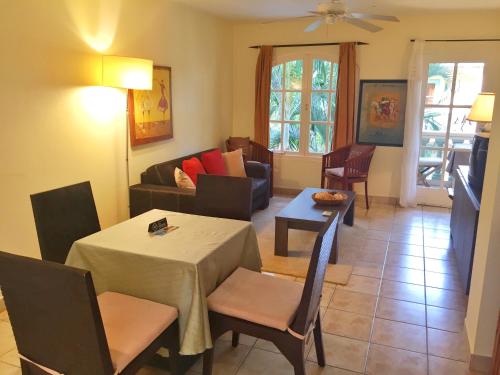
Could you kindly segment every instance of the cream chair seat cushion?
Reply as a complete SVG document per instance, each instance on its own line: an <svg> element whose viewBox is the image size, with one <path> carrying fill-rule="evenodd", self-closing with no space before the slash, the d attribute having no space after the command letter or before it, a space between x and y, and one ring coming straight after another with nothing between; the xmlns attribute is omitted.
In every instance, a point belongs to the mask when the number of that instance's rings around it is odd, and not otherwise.
<svg viewBox="0 0 500 375"><path fill-rule="evenodd" d="M303 285L290 280L286 280L241 268L237 268L208 298L208 308L212 311L283 331L287 330L294 318L302 296Z"/></svg>
<svg viewBox="0 0 500 375"><path fill-rule="evenodd" d="M100 294L97 298L115 373L120 373L163 332L177 319L178 313L176 308L146 300L122 294L111 292L107 292Z"/></svg>
<svg viewBox="0 0 500 375"><path fill-rule="evenodd" d="M338 167L336 168L329 168L325 169L325 173L328 175L338 176L339 177L343 177L344 175L344 168L342 167Z"/></svg>

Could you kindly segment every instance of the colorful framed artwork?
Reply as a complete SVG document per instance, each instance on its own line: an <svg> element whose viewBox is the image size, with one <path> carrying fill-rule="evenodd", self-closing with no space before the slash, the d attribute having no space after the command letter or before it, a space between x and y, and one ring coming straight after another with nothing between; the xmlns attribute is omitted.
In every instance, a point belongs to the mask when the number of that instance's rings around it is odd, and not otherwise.
<svg viewBox="0 0 500 375"><path fill-rule="evenodd" d="M357 123L356 142L359 144L365 144L398 147L403 147L407 91L407 80L361 80L360 85Z"/></svg>
<svg viewBox="0 0 500 375"><path fill-rule="evenodd" d="M154 66L153 71L153 90L129 90L128 95L128 102L129 122L131 146L136 146L173 138L172 101L172 80L170 67Z"/></svg>

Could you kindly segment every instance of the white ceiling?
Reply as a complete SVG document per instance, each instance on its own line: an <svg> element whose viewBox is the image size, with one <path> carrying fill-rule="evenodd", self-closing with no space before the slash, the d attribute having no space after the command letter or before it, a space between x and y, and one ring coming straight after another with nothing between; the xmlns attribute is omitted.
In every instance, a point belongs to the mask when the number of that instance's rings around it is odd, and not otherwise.
<svg viewBox="0 0 500 375"><path fill-rule="evenodd" d="M265 20L287 18L307 15L307 11L316 9L317 4L326 1L316 0L175 0L190 6L225 18L239 20ZM416 13L424 13L430 11L455 11L500 9L500 0L346 0L350 10L358 12L368 12L379 14L385 14L398 15Z"/></svg>

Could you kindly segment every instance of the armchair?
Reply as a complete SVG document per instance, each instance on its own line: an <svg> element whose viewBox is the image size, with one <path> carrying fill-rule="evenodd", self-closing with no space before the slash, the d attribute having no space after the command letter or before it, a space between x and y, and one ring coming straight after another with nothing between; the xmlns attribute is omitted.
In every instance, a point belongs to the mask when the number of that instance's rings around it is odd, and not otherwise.
<svg viewBox="0 0 500 375"><path fill-rule="evenodd" d="M245 161L256 161L270 166L270 196L273 197L273 152L266 147L260 144L249 139L249 137L229 137L226 141L226 147L227 151L233 151L240 148L243 150L243 156Z"/></svg>
<svg viewBox="0 0 500 375"><path fill-rule="evenodd" d="M340 148L322 156L321 188L325 188L325 181L328 188L331 187L331 182L336 182L341 183L344 190L351 190L354 183L365 182L365 198L366 208L369 209L368 194L368 174L371 161L375 150L375 146L367 145L360 145L355 144L346 146Z"/></svg>

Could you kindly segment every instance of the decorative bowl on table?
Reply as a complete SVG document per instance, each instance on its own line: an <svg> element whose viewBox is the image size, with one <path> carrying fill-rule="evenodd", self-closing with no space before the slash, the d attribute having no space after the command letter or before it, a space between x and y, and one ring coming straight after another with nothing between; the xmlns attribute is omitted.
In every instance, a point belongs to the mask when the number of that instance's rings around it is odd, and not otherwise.
<svg viewBox="0 0 500 375"><path fill-rule="evenodd" d="M343 204L347 200L348 196L344 193L332 191L330 192L322 191L324 192L319 192L312 194L312 198L316 204L321 205L335 206Z"/></svg>

